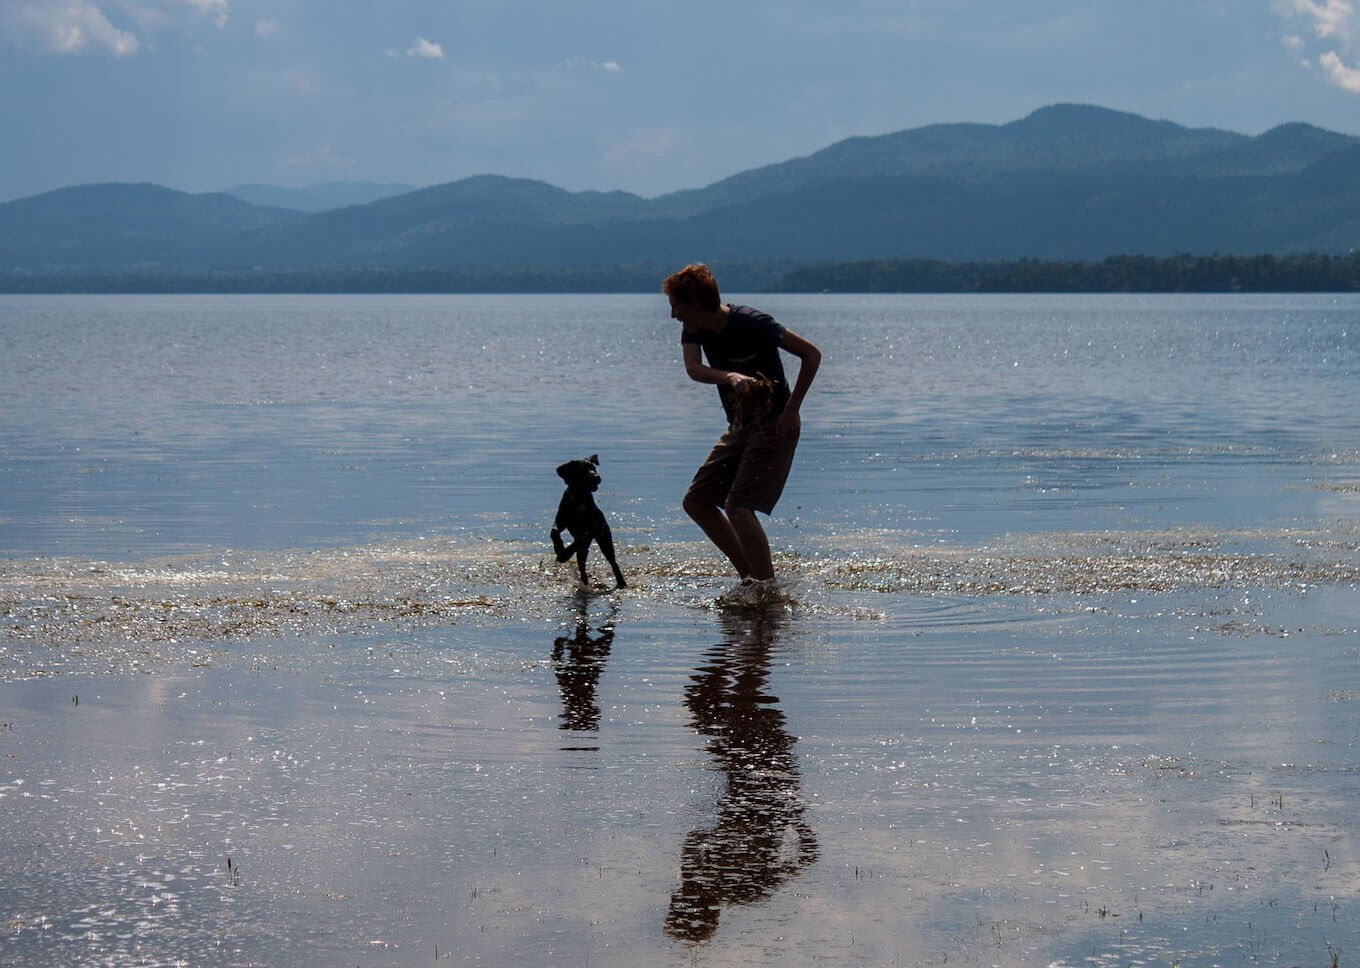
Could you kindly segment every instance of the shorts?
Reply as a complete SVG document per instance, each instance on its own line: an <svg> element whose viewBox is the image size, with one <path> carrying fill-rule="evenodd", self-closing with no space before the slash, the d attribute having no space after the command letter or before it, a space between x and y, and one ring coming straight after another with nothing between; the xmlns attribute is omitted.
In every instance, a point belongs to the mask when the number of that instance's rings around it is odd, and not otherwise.
<svg viewBox="0 0 1360 968"><path fill-rule="evenodd" d="M694 476L686 494L686 499L693 498L715 506L732 505L770 514L781 495L791 468L798 441L798 434L783 442L776 435L777 415L742 427L729 426Z"/></svg>

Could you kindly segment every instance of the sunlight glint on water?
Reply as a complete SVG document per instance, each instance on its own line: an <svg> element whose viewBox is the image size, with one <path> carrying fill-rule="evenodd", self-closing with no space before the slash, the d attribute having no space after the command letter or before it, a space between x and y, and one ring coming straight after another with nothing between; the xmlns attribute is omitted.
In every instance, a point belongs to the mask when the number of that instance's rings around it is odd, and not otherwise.
<svg viewBox="0 0 1360 968"><path fill-rule="evenodd" d="M770 532L797 605L771 613L713 608L730 578L677 510L678 494L719 428L714 393L683 378L676 332L660 297L8 298L0 302L0 671L1 961L73 963L469 964L1324 964L1358 950L1356 814L1360 695L1360 331L1354 297L749 297L827 352L807 408L798 465ZM630 590L581 594L547 552L558 462L596 452Z"/></svg>

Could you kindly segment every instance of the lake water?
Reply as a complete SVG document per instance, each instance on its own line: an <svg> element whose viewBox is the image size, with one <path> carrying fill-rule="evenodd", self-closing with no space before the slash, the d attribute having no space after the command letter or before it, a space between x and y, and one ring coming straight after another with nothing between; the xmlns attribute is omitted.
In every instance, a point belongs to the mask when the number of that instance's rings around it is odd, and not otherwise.
<svg viewBox="0 0 1360 968"><path fill-rule="evenodd" d="M688 382L679 364L677 327L657 297L11 298L0 303L0 483L4 496L0 554L71 554L118 558L209 547L313 547L373 536L418 536L501 522L491 533L539 535L558 495L557 462L598 451L609 509L625 529L660 529L664 537L691 533L676 515L676 497L720 428L714 390ZM1354 466L1360 447L1360 302L1350 297L763 297L751 299L824 346L828 361L806 415L806 442L777 527L788 521L819 532L874 527L968 541L1019 531L1277 524L1314 517L1327 496L1314 488Z"/></svg>
<svg viewBox="0 0 1360 968"><path fill-rule="evenodd" d="M0 962L151 964L928 964L1347 964L1360 950L1360 298L1313 296L741 296L821 346L826 359L806 405L798 461L769 533L793 601L759 613L713 607L730 577L677 507L690 474L722 427L716 392L684 377L675 324L657 297L0 297ZM630 587L583 592L547 552L561 461L592 453L601 457L602 491Z"/></svg>

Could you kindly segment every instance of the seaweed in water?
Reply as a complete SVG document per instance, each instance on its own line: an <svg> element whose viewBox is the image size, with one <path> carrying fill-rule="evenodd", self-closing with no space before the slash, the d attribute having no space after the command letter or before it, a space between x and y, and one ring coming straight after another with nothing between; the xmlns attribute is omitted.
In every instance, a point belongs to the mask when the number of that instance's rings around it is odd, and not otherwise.
<svg viewBox="0 0 1360 968"><path fill-rule="evenodd" d="M742 381L733 387L733 424L739 426L761 420L769 414L773 404L775 383L762 374L757 374L754 378Z"/></svg>

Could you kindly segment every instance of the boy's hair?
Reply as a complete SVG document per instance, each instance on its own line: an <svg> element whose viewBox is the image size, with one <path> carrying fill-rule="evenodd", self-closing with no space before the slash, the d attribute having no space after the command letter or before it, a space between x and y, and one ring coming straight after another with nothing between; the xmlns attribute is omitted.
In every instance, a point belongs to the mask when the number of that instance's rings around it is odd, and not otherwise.
<svg viewBox="0 0 1360 968"><path fill-rule="evenodd" d="M707 311L717 311L721 306L721 299L717 282L709 268L704 263L688 265L666 278L662 286L662 291L678 302L694 304Z"/></svg>

